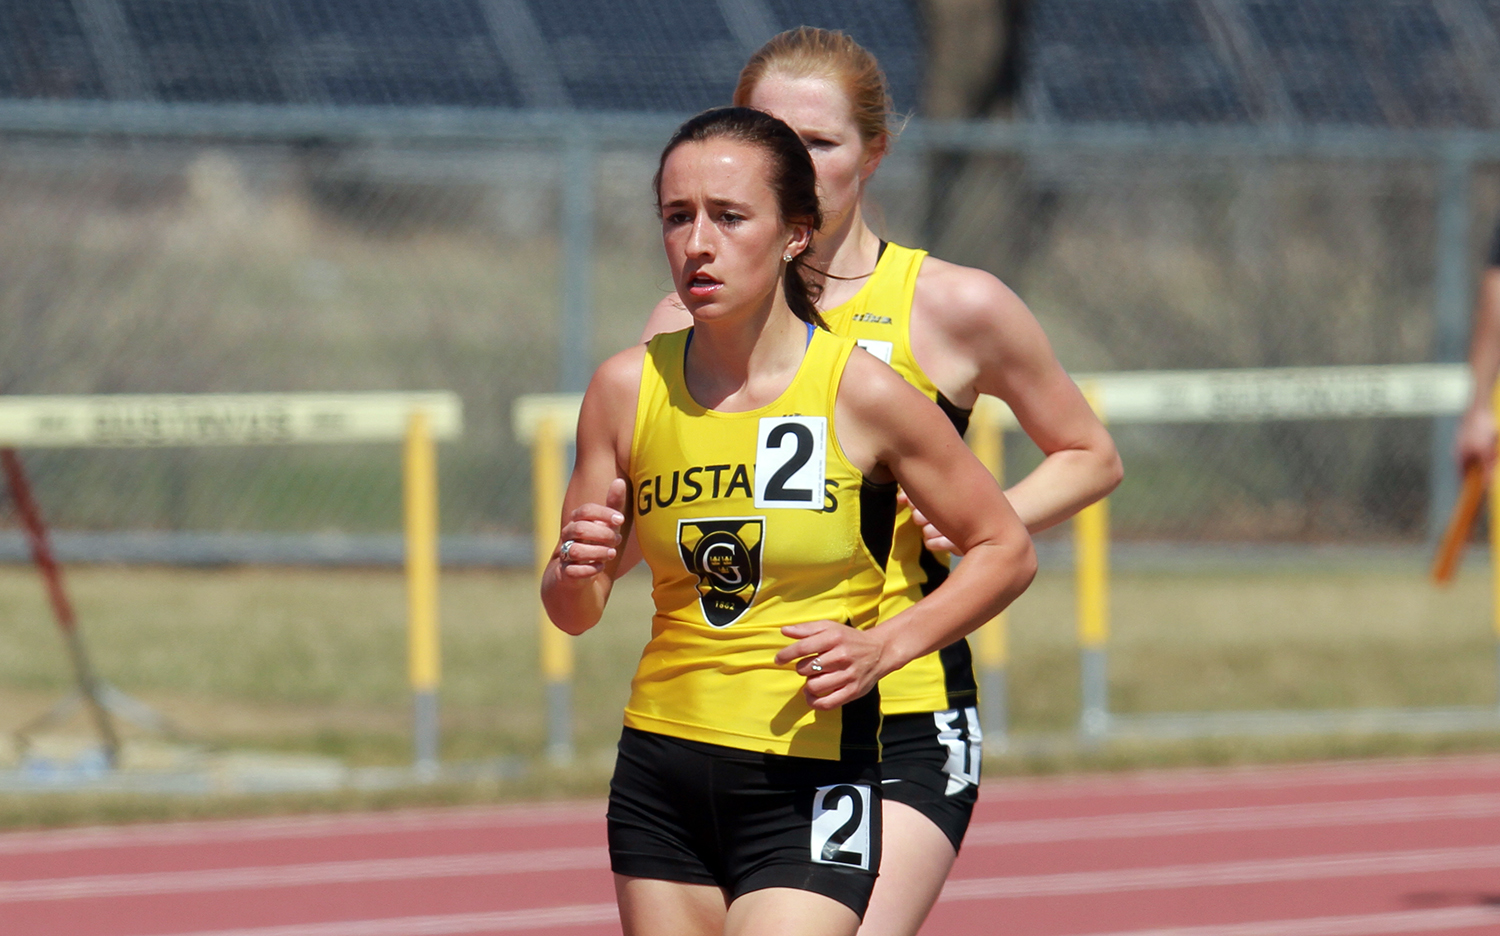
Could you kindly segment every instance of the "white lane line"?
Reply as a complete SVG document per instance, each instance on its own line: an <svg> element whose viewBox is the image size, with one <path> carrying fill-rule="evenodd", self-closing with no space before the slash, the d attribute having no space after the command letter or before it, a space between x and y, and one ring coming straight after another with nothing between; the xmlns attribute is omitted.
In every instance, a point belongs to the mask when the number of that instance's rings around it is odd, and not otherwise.
<svg viewBox="0 0 1500 936"><path fill-rule="evenodd" d="M949 880L939 897L942 901L997 899L1043 896L1097 894L1323 879L1348 878L1500 867L1500 846L1477 847L1355 854L1152 867L1039 875Z"/></svg>
<svg viewBox="0 0 1500 936"><path fill-rule="evenodd" d="M267 819L204 821L117 827L96 827L51 831L0 833L0 855L43 853L95 849L249 841L411 833L459 829L507 828L567 825L604 825L605 803L595 802L495 807L459 807L366 814L287 817Z"/></svg>
<svg viewBox="0 0 1500 936"><path fill-rule="evenodd" d="M565 926L615 923L619 918L614 904L595 904L528 910L302 924L169 934L173 936L442 936L480 932L541 929ZM1433 910L1403 911L1375 914L1176 927L1088 934L1092 936L1382 936L1386 934L1417 933L1500 924L1500 910L1481 907L1464 907Z"/></svg>
<svg viewBox="0 0 1500 936"><path fill-rule="evenodd" d="M1099 774L1035 779L1007 779L985 782L980 801L1000 799L1017 800L1053 799L1100 795L1146 795L1193 791L1224 791L1234 789L1274 789L1447 780L1500 779L1500 757L1493 755L1473 755L1346 762L1323 762L1310 764L1197 769L1150 770L1114 775Z"/></svg>
<svg viewBox="0 0 1500 936"><path fill-rule="evenodd" d="M254 890L300 886L501 875L549 871L609 868L607 850L601 847L576 848L314 863L280 866L267 866L92 876L0 882L0 903L34 902L241 890Z"/></svg>
<svg viewBox="0 0 1500 936"><path fill-rule="evenodd" d="M1460 907L1434 910L1403 911L1374 914L1178 927L1090 934L1088 936L1374 936L1388 934L1434 932L1443 930L1500 925L1500 911L1487 907Z"/></svg>
<svg viewBox="0 0 1500 936"><path fill-rule="evenodd" d="M1182 835L1235 831L1353 826L1423 821L1500 817L1500 795L1473 794L1441 797L1420 797L1134 813L1119 813L1094 816L974 823L965 839L965 846Z"/></svg>
<svg viewBox="0 0 1500 936"><path fill-rule="evenodd" d="M531 930L580 925L618 923L619 918L615 903L507 911L350 921L342 921L172 934L170 936L432 936L513 930Z"/></svg>

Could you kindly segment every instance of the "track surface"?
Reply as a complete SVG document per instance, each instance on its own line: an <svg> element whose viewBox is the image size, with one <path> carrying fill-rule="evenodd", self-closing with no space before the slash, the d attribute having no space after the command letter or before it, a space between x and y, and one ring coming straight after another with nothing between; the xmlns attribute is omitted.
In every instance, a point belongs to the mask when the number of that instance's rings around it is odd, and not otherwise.
<svg viewBox="0 0 1500 936"><path fill-rule="evenodd" d="M1500 934L1500 757L1471 757L987 783L966 847L924 934L947 936L1362 936L1392 933ZM0 933L12 936L429 936L496 933L595 936L619 932L604 846L602 802L161 825L0 835Z"/></svg>

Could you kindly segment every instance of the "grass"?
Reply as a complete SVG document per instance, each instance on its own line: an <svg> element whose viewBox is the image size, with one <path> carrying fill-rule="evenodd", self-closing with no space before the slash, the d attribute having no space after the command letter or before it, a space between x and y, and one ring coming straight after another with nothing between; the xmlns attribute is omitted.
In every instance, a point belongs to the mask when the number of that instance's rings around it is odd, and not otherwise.
<svg viewBox="0 0 1500 936"><path fill-rule="evenodd" d="M102 676L181 723L194 736L223 747L336 756L353 765L402 765L410 759L403 583L397 572L249 568L208 570L84 567L70 571L70 584L90 647ZM1417 571L1313 571L1224 574L1117 574L1112 597L1111 705L1122 712L1489 704L1494 700L1494 643L1488 623L1488 581L1470 573L1449 590L1434 591ZM598 795L603 791L630 677L649 628L649 582L639 572L622 581L602 625L576 641L575 715L579 765L565 772L543 767L545 716L537 667L537 600L529 574L464 572L443 577L443 757L452 761L519 755L537 766L522 778L373 793L169 799L114 796L0 796L0 827L171 817L469 802L549 796ZM1018 749L990 763L992 774L1500 749L1500 736L1393 736L1115 743L1093 749L1058 741L1077 718L1077 659L1073 636L1071 578L1045 571L1012 611L1012 709ZM24 567L0 567L0 726L17 726L68 689L70 676L35 575Z"/></svg>

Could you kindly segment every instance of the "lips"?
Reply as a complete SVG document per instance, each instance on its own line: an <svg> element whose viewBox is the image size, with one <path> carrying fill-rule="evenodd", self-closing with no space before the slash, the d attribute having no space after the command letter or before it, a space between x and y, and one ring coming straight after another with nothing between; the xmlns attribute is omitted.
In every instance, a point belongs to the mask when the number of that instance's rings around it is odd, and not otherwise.
<svg viewBox="0 0 1500 936"><path fill-rule="evenodd" d="M723 283L710 275L701 272L694 275L688 282L688 292L695 297L707 297L723 287Z"/></svg>

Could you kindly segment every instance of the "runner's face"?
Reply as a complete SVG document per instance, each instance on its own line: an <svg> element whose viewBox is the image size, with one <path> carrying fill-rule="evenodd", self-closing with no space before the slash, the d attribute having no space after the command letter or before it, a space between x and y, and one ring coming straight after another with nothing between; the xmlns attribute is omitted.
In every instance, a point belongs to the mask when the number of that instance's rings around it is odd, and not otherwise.
<svg viewBox="0 0 1500 936"><path fill-rule="evenodd" d="M769 159L760 147L722 138L704 142L680 144L667 158L662 171L660 195L664 245L678 293L695 319L710 319L773 300L781 280L783 254L797 254L806 246L807 228L789 228L781 219L775 194L769 183Z"/></svg>
<svg viewBox="0 0 1500 936"><path fill-rule="evenodd" d="M764 78L756 85L749 98L749 106L776 116L796 131L808 149L816 168L821 205L825 216L825 230L836 230L859 202L865 182L878 166L880 154L865 145L854 119L851 102L841 87L832 80L816 77L792 78L772 75Z"/></svg>

